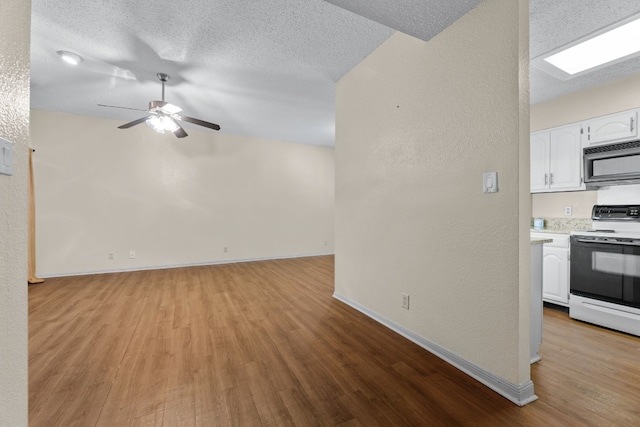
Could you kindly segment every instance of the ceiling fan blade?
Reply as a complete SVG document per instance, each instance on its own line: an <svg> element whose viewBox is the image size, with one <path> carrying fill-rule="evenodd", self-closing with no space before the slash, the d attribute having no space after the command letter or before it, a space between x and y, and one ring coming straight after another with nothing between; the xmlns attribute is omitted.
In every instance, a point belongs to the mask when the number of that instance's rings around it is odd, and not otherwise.
<svg viewBox="0 0 640 427"><path fill-rule="evenodd" d="M111 108L128 109L128 110L143 111L145 112L149 110L147 110L135 108L118 106L109 105L101 104L97 104L98 106Z"/></svg>
<svg viewBox="0 0 640 427"><path fill-rule="evenodd" d="M216 124L208 122L198 119L178 114L174 114L173 117L177 118L176 119L191 123L205 127L215 130L220 130L220 126Z"/></svg>
<svg viewBox="0 0 640 427"><path fill-rule="evenodd" d="M184 129L174 120L174 122L178 127L174 132L173 130L174 135L178 138L183 138L187 136L189 136L188 135Z"/></svg>
<svg viewBox="0 0 640 427"><path fill-rule="evenodd" d="M126 129L144 122L152 116L147 116L142 118L141 118L117 127L120 129Z"/></svg>

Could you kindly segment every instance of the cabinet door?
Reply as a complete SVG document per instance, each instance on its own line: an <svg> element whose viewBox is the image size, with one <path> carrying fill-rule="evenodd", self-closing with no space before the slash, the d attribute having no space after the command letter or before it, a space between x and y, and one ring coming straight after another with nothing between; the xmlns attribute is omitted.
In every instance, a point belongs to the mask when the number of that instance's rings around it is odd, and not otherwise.
<svg viewBox="0 0 640 427"><path fill-rule="evenodd" d="M568 250L563 248L548 247L545 245L543 252L543 299L556 303L560 303L564 305L568 304L569 285L569 271Z"/></svg>
<svg viewBox="0 0 640 427"><path fill-rule="evenodd" d="M582 127L578 124L550 130L549 157L549 188L555 190L576 190L581 189L582 180L581 173L581 167L582 151L580 135Z"/></svg>
<svg viewBox="0 0 640 427"><path fill-rule="evenodd" d="M600 117L589 120L587 132L588 136L588 144L590 145L613 142L619 142L636 139L638 134L637 131L637 111L633 110Z"/></svg>
<svg viewBox="0 0 640 427"><path fill-rule="evenodd" d="M534 192L548 189L549 157L549 131L544 131L531 134L530 141L530 184L531 192Z"/></svg>

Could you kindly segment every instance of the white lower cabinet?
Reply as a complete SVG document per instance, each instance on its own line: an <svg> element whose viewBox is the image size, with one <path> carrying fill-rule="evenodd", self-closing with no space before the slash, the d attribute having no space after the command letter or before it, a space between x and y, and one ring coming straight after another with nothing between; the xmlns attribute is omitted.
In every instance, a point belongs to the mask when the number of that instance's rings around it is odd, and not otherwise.
<svg viewBox="0 0 640 427"><path fill-rule="evenodd" d="M559 303L564 305L568 305L569 286L569 250L567 249L552 247L545 247L543 249L543 299L555 303Z"/></svg>
<svg viewBox="0 0 640 427"><path fill-rule="evenodd" d="M553 242L544 244L543 249L543 285L543 300L549 302L560 305L567 306L569 301L569 278L570 264L569 236L546 233L539 233L537 234L532 234L533 237L553 239Z"/></svg>

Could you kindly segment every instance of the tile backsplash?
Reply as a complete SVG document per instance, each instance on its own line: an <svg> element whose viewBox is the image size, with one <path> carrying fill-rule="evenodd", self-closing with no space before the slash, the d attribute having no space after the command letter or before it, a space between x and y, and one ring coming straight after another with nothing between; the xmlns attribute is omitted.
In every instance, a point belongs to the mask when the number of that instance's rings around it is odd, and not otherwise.
<svg viewBox="0 0 640 427"><path fill-rule="evenodd" d="M568 232L576 230L587 230L592 229L592 222L590 218L543 218L544 222L544 227L542 231L553 232L562 232L560 233ZM531 227L533 230L533 219L532 217Z"/></svg>

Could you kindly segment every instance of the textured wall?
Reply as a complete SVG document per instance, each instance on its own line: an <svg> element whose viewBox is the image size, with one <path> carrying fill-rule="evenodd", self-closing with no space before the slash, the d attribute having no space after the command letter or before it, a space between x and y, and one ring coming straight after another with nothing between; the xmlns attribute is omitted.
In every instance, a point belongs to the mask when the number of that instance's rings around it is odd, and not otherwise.
<svg viewBox="0 0 640 427"><path fill-rule="evenodd" d="M527 6L525 1L487 0L427 43L398 32L337 84L336 187L336 294L352 300L494 374L520 385L529 380L528 351L528 275L529 269L528 230L531 206L528 191L528 46ZM498 170L500 192L488 195L482 194L482 173ZM410 294L411 310L401 309L402 292Z"/></svg>
<svg viewBox="0 0 640 427"><path fill-rule="evenodd" d="M640 72L634 75L558 98L531 106L531 128L532 132L566 124L577 122L594 117L640 107Z"/></svg>
<svg viewBox="0 0 640 427"><path fill-rule="evenodd" d="M206 263L244 259L296 256L333 252L334 148L231 136L204 130L187 129L189 137L177 140L173 134L159 135L143 124L125 131L116 128L122 122L33 110L32 115L32 138L35 149L34 168L36 192L37 244L37 271L42 276ZM129 259L129 250L136 250L136 259ZM115 260L108 260L108 252L113 252Z"/></svg>
<svg viewBox="0 0 640 427"><path fill-rule="evenodd" d="M0 175L0 366L0 426L27 426L27 420L27 205L29 125L29 86L30 0L3 0L0 19L0 136L14 142L14 174L10 176Z"/></svg>
<svg viewBox="0 0 640 427"><path fill-rule="evenodd" d="M579 191L577 192L537 193L532 195L532 216L546 218L590 218L593 205L597 203L597 191ZM564 209L567 205L572 207L572 217L565 216Z"/></svg>

